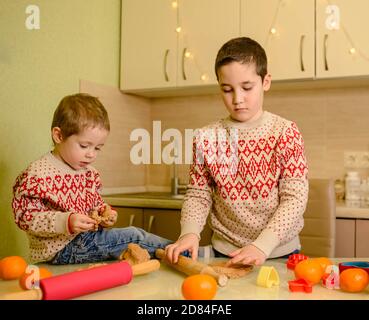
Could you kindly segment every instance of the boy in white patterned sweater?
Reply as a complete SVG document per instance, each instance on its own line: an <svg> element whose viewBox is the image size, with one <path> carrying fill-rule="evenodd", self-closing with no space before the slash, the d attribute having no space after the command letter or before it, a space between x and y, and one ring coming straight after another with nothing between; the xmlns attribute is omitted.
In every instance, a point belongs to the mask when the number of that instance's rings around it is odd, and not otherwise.
<svg viewBox="0 0 369 320"><path fill-rule="evenodd" d="M190 171L190 180L181 213L181 235L175 243L166 247L167 258L174 263L178 260L178 255L187 250L192 254L193 259L197 259L200 235L210 212L209 224L213 231L212 246L214 255L231 257L227 265L239 263L261 265L268 258L286 256L300 249L299 233L302 229L304 222L303 217L308 197L307 165L304 150L303 140L295 123L263 110L264 92L269 90L271 83L271 76L267 71L267 59L264 49L255 41L249 38L243 37L233 39L224 44L218 53L215 64L215 70L221 91L221 96L230 116L199 130L194 140L194 156Z"/></svg>
<svg viewBox="0 0 369 320"><path fill-rule="evenodd" d="M102 221L97 229L97 221L90 216L94 211L102 212L106 209L106 205L100 195L101 184L99 173L91 166L107 139L110 129L108 114L98 98L85 94L75 94L62 99L55 111L51 128L54 149L32 163L17 177L13 190L13 199L12 204L15 221L19 227L27 233L30 246L30 257L32 262L48 262L54 264L82 263L97 262L110 259L118 259L129 243L136 243L148 250L152 257L157 248L164 248L170 241L148 233L141 229L132 227L124 228L104 228L113 226L117 219L117 212L111 209L109 218Z"/></svg>

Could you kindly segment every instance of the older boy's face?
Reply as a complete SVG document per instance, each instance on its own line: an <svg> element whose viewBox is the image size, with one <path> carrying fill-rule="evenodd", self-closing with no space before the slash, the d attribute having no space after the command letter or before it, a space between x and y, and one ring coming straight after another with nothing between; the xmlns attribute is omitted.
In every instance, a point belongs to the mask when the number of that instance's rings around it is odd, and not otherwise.
<svg viewBox="0 0 369 320"><path fill-rule="evenodd" d="M219 68L218 72L220 89L223 101L232 119L241 122L251 122L258 119L261 115L263 110L263 104L264 92L270 89L271 78L268 73L265 77L263 82L260 76L256 74L256 67L254 63L248 64L242 64L238 62L233 62Z"/></svg>
<svg viewBox="0 0 369 320"><path fill-rule="evenodd" d="M56 145L53 154L68 165L75 170L80 170L93 163L96 159L99 152L104 145L109 133L107 130L99 127L88 127L78 134L74 134L66 139L55 137L53 132L54 141Z"/></svg>

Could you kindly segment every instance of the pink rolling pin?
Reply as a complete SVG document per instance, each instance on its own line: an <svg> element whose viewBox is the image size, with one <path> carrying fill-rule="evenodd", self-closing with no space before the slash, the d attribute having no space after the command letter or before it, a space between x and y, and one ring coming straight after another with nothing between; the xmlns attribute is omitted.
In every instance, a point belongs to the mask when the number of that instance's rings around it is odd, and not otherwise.
<svg viewBox="0 0 369 320"><path fill-rule="evenodd" d="M157 270L160 266L160 261L152 259L146 262L131 266L128 262L124 261L118 262L83 270L71 272L40 280L40 289L35 289L12 293L7 294L0 296L0 299L7 300L61 300L70 299L88 294L122 285L128 284L132 280L133 276L144 274Z"/></svg>

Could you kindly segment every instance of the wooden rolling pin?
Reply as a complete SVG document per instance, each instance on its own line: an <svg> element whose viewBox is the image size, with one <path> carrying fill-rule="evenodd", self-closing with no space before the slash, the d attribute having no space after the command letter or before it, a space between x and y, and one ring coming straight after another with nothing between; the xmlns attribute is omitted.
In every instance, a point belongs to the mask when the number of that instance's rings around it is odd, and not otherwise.
<svg viewBox="0 0 369 320"><path fill-rule="evenodd" d="M155 252L156 257L160 259L170 266L179 271L188 275L199 274L206 274L214 277L217 282L219 286L225 286L228 281L228 277L225 275L217 273L213 268L204 263L192 260L193 259L180 255L178 258L178 262L175 264L173 264L166 258L165 251L161 249L157 249Z"/></svg>

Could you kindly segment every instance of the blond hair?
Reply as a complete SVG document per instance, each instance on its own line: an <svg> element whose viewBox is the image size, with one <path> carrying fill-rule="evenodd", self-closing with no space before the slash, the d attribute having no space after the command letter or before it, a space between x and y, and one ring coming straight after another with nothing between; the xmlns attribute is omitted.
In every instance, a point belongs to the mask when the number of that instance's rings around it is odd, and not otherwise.
<svg viewBox="0 0 369 320"><path fill-rule="evenodd" d="M88 127L100 127L110 132L110 124L107 112L105 108L98 98L85 93L80 93L78 94L70 95L65 97L61 100L54 113L51 129L55 127L60 127L63 138L65 139L72 135L79 133Z"/></svg>

